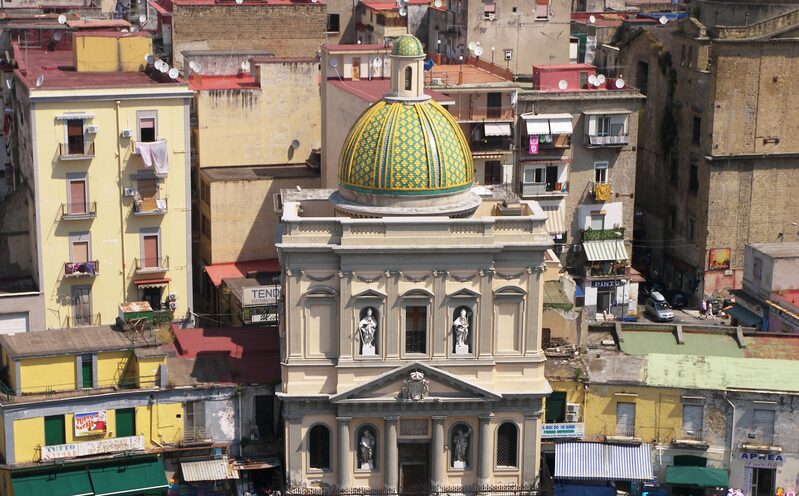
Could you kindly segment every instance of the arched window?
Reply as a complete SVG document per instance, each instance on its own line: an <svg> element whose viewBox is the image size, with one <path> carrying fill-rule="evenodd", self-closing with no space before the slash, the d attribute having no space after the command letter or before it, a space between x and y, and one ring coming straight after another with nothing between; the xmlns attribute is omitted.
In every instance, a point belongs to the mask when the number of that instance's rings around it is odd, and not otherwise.
<svg viewBox="0 0 799 496"><path fill-rule="evenodd" d="M364 470L376 470L377 466L378 440L376 429L370 425L364 425L358 429L356 436L357 450L357 469Z"/></svg>
<svg viewBox="0 0 799 496"><path fill-rule="evenodd" d="M505 422L499 426L497 435L496 454L496 460L497 466L518 467L517 452L517 443L518 429L512 422Z"/></svg>
<svg viewBox="0 0 799 496"><path fill-rule="evenodd" d="M311 428L308 435L308 449L310 461L310 468L321 469L326 469L330 468L330 431L327 426L319 424Z"/></svg>
<svg viewBox="0 0 799 496"><path fill-rule="evenodd" d="M453 425L450 430L449 440L450 462L450 467L454 468L463 469L469 468L471 464L472 430L468 424L460 422Z"/></svg>
<svg viewBox="0 0 799 496"><path fill-rule="evenodd" d="M412 89L413 70L411 66L407 66L405 70L405 90L407 91L411 91Z"/></svg>

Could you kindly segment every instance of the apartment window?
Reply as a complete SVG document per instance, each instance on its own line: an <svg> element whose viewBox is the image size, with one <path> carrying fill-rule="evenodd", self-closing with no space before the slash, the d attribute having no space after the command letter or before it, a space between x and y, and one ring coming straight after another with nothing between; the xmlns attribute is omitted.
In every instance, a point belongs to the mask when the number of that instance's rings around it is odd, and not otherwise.
<svg viewBox="0 0 799 496"><path fill-rule="evenodd" d="M135 408L127 408L125 409L118 409L115 411L116 433L116 437L128 437L136 435L135 412Z"/></svg>
<svg viewBox="0 0 799 496"><path fill-rule="evenodd" d="M484 1L483 6L483 17L486 19L494 19L496 15L496 3L492 2L485 3Z"/></svg>
<svg viewBox="0 0 799 496"><path fill-rule="evenodd" d="M671 184L677 184L678 180L678 161L677 157L671 156L669 164L669 176Z"/></svg>
<svg viewBox="0 0 799 496"><path fill-rule="evenodd" d="M66 122L67 144L67 153L73 155L81 155L85 153L84 124L84 119L67 119Z"/></svg>
<svg viewBox="0 0 799 496"><path fill-rule="evenodd" d="M608 183L608 162L594 162L594 174L595 172L594 181L596 183Z"/></svg>
<svg viewBox="0 0 799 496"><path fill-rule="evenodd" d="M752 434L754 434L756 440L766 443L770 443L774 435L775 410L754 409L753 413L752 428Z"/></svg>
<svg viewBox="0 0 799 496"><path fill-rule="evenodd" d="M686 55L686 45L682 44L684 45L681 45L680 64L681 68L685 65Z"/></svg>
<svg viewBox="0 0 799 496"><path fill-rule="evenodd" d="M140 267L143 268L160 268L160 236L158 232L141 232L141 245L142 261Z"/></svg>
<svg viewBox="0 0 799 496"><path fill-rule="evenodd" d="M166 207L165 202L161 202L159 183L157 179L153 178L137 179L137 185L135 203L135 212L152 212L158 210L162 210Z"/></svg>
<svg viewBox="0 0 799 496"><path fill-rule="evenodd" d="M310 468L317 469L330 469L330 431L327 426L319 424L311 428L308 434L308 442L309 462Z"/></svg>
<svg viewBox="0 0 799 496"><path fill-rule="evenodd" d="M275 401L273 396L269 395L258 395L254 397L255 424L258 430L259 437L271 437L274 433L273 427L275 416Z"/></svg>
<svg viewBox="0 0 799 496"><path fill-rule="evenodd" d="M80 356L81 368L81 376L82 374L81 387L84 389L90 389L94 387L94 375L93 358L91 354L90 354Z"/></svg>
<svg viewBox="0 0 799 496"><path fill-rule="evenodd" d="M84 233L70 233L69 237L70 247L70 261L74 269L82 270L86 268L77 266L84 265L91 261L90 237L90 233L86 232Z"/></svg>
<svg viewBox="0 0 799 496"><path fill-rule="evenodd" d="M64 415L57 415L55 416L47 416L44 418L45 444L47 446L66 444L65 419Z"/></svg>
<svg viewBox="0 0 799 496"><path fill-rule="evenodd" d="M676 223L677 216L677 212L675 207L669 207L667 221L669 228L673 231L675 231L677 222Z"/></svg>
<svg viewBox="0 0 799 496"><path fill-rule="evenodd" d="M618 402L616 409L616 434L620 436L625 436L630 437L634 436L635 418L635 412L636 408L635 403L622 402Z"/></svg>
<svg viewBox="0 0 799 496"><path fill-rule="evenodd" d="M157 140L157 111L137 111L137 124L138 141L143 142L153 142Z"/></svg>
<svg viewBox="0 0 799 496"><path fill-rule="evenodd" d="M501 161L486 161L484 165L484 184L488 185L501 184L502 182L502 166Z"/></svg>
<svg viewBox="0 0 799 496"><path fill-rule="evenodd" d="M686 231L685 235L687 240L692 241L694 240L695 226L695 219L691 218L689 218L686 224Z"/></svg>
<svg viewBox="0 0 799 496"><path fill-rule="evenodd" d="M326 31L329 33L338 33L340 30L340 15L331 13L332 14L327 14L327 20Z"/></svg>
<svg viewBox="0 0 799 496"><path fill-rule="evenodd" d="M200 439L205 437L204 432L206 426L204 402L200 400L201 401L190 401L185 403L184 435L190 439Z"/></svg>
<svg viewBox="0 0 799 496"><path fill-rule="evenodd" d="M638 87L641 93L645 95L647 94L648 84L648 75L649 67L647 63L640 60L637 64L637 81Z"/></svg>
<svg viewBox="0 0 799 496"><path fill-rule="evenodd" d="M89 213L88 202L87 180L84 174L81 177L68 179L68 189L67 193L68 197L67 202L67 213L70 215L80 215Z"/></svg>
<svg viewBox="0 0 799 496"><path fill-rule="evenodd" d="M546 400L545 421L547 423L560 423L565 422L566 402L566 392L557 391L553 391Z"/></svg>
<svg viewBox="0 0 799 496"><path fill-rule="evenodd" d="M698 145L700 144L701 132L701 118L696 116L693 117L692 138L692 143Z"/></svg>
<svg viewBox="0 0 799 496"><path fill-rule="evenodd" d="M427 319L427 305L409 305L405 307L405 353L426 353Z"/></svg>
<svg viewBox="0 0 799 496"><path fill-rule="evenodd" d="M703 405L683 404L682 421L682 434L684 439L701 440L701 437L703 429L703 417L704 409Z"/></svg>
<svg viewBox="0 0 799 496"><path fill-rule="evenodd" d="M590 228L593 230L604 230L605 226L605 214L592 214L590 217Z"/></svg>
<svg viewBox="0 0 799 496"><path fill-rule="evenodd" d="M611 133L611 116L598 116L596 120L597 131L596 136L609 136Z"/></svg>
<svg viewBox="0 0 799 496"><path fill-rule="evenodd" d="M686 60L686 64L688 68L692 68L693 64L693 47L692 45L688 45L688 51Z"/></svg>
<svg viewBox="0 0 799 496"><path fill-rule="evenodd" d="M545 168L535 168L529 167L524 169L523 180L524 183L529 184L543 183L545 175Z"/></svg>
<svg viewBox="0 0 799 496"><path fill-rule="evenodd" d="M412 90L413 78L413 69L411 66L407 66L405 70L405 89L406 91L410 91Z"/></svg>
<svg viewBox="0 0 799 496"><path fill-rule="evenodd" d="M75 326L86 325L92 325L91 296L91 286L73 286L71 290L71 301L73 322Z"/></svg>
<svg viewBox="0 0 799 496"><path fill-rule="evenodd" d="M504 422L499 427L497 433L496 460L497 466L512 467L516 467L518 463L517 458L517 447L518 429L512 422Z"/></svg>
<svg viewBox="0 0 799 496"><path fill-rule="evenodd" d="M204 181L201 182L200 190L201 198L206 204L210 204L210 186L208 182Z"/></svg>
<svg viewBox="0 0 799 496"><path fill-rule="evenodd" d="M754 257L753 262L753 274L754 278L758 281L760 281L762 277L762 259L759 257Z"/></svg>
<svg viewBox="0 0 799 496"><path fill-rule="evenodd" d="M535 0L535 16L536 20L548 20L549 16L548 11L549 13L549 0Z"/></svg>
<svg viewBox="0 0 799 496"><path fill-rule="evenodd" d="M502 95L501 93L493 92L487 94L487 118L501 118Z"/></svg>
<svg viewBox="0 0 799 496"><path fill-rule="evenodd" d="M698 169L698 165L695 163L690 164L689 187L689 192L694 194L698 193L699 188Z"/></svg>

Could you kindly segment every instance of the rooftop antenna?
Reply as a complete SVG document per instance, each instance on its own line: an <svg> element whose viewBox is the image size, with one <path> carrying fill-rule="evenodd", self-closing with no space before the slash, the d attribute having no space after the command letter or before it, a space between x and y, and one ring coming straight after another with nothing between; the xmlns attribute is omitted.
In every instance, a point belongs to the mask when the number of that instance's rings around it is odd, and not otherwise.
<svg viewBox="0 0 799 496"><path fill-rule="evenodd" d="M244 60L240 65L241 71L244 72L249 73L250 71L250 63L248 60Z"/></svg>
<svg viewBox="0 0 799 496"><path fill-rule="evenodd" d="M44 82L44 75L39 75L36 80L35 83L35 84L37 88L42 86Z"/></svg>
<svg viewBox="0 0 799 496"><path fill-rule="evenodd" d="M67 20L67 18L64 14L58 16L58 23L62 25L66 24Z"/></svg>
<svg viewBox="0 0 799 496"><path fill-rule="evenodd" d="M178 78L179 74L179 70L176 68L170 68L167 73L169 77L173 80L175 80Z"/></svg>
<svg viewBox="0 0 799 496"><path fill-rule="evenodd" d="M565 80L560 80L558 83L558 85L559 89L563 90L567 89L568 85L568 82Z"/></svg>
<svg viewBox="0 0 799 496"><path fill-rule="evenodd" d="M589 23L591 24L595 24L596 20L596 17L594 15L590 15L588 19Z"/></svg>
<svg viewBox="0 0 799 496"><path fill-rule="evenodd" d="M659 18L659 21L661 25L666 25L668 22L668 18L664 15Z"/></svg>

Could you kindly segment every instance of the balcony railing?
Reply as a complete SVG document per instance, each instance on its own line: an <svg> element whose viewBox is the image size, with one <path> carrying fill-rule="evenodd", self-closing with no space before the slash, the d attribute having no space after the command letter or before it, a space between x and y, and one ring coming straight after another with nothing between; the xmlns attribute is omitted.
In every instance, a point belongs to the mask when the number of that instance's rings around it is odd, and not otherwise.
<svg viewBox="0 0 799 496"><path fill-rule="evenodd" d="M91 314L87 314L77 313L77 314L68 316L65 318L63 327L67 328L83 326L100 325L101 323L101 313Z"/></svg>
<svg viewBox="0 0 799 496"><path fill-rule="evenodd" d="M99 261L94 260L82 263L65 262L64 269L64 273L66 278L89 277L96 277L99 273Z"/></svg>
<svg viewBox="0 0 799 496"><path fill-rule="evenodd" d="M183 445L189 445L206 444L212 441L207 429L203 427L193 427L195 428L186 427L184 430Z"/></svg>
<svg viewBox="0 0 799 496"><path fill-rule="evenodd" d="M560 183L522 183L521 188L522 196L536 196L559 195L565 194L567 192L565 187Z"/></svg>
<svg viewBox="0 0 799 496"><path fill-rule="evenodd" d="M168 270L169 266L169 258L168 257L156 257L138 258L134 259L135 269L136 273L161 272Z"/></svg>
<svg viewBox="0 0 799 496"><path fill-rule="evenodd" d="M471 140L469 144L472 152L489 152L493 151L498 152L507 152L511 151L512 140L509 138L499 138L491 139L485 138L487 139L479 139Z"/></svg>
<svg viewBox="0 0 799 496"><path fill-rule="evenodd" d="M464 107L458 107L451 109L451 113L456 120L463 121L507 120L514 120L514 107L510 106L498 106L494 107L482 106L476 106L469 109L465 104ZM458 84L458 73L446 75L446 80L453 84ZM446 85L445 81L440 81L440 85ZM433 78L433 82L439 82L435 80L441 78Z"/></svg>
<svg viewBox="0 0 799 496"><path fill-rule="evenodd" d="M608 182L595 182L591 184L591 193L594 200L601 201L608 201L612 198L613 192L612 185Z"/></svg>
<svg viewBox="0 0 799 496"><path fill-rule="evenodd" d="M167 198L162 199L157 199L147 205L139 199L135 200L133 204L133 214L138 216L155 215L163 215L167 213L168 207Z"/></svg>
<svg viewBox="0 0 799 496"><path fill-rule="evenodd" d="M88 142L80 146L75 146L68 143L59 143L59 155L62 160L79 160L91 158L95 156L95 142Z"/></svg>
<svg viewBox="0 0 799 496"><path fill-rule="evenodd" d="M782 452L782 444L777 434L772 434L756 432L752 432L743 438L742 442L742 446L745 450L769 452Z"/></svg>
<svg viewBox="0 0 799 496"><path fill-rule="evenodd" d="M695 431L683 429L676 429L672 439L672 444L676 446L680 446L702 448L708 447L708 443L705 439L703 431Z"/></svg>
<svg viewBox="0 0 799 496"><path fill-rule="evenodd" d="M96 202L89 202L87 203L68 203L62 204L62 220L73 220L90 219L96 217Z"/></svg>
<svg viewBox="0 0 799 496"><path fill-rule="evenodd" d="M627 145L629 141L628 135L602 135L604 136L586 134L584 144L589 147L614 147Z"/></svg>
<svg viewBox="0 0 799 496"><path fill-rule="evenodd" d="M609 261L604 261L602 262L589 262L586 266L585 274L594 277L617 277L626 275L626 268L627 266L626 261L617 261L613 262Z"/></svg>

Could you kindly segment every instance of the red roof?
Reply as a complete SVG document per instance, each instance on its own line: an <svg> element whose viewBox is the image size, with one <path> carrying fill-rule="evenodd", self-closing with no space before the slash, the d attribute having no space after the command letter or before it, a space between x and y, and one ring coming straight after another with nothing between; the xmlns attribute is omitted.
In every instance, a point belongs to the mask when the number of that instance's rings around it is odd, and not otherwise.
<svg viewBox="0 0 799 496"><path fill-rule="evenodd" d="M399 8L398 4L395 2L375 0L361 0L361 4L368 8L372 10L379 11L398 10Z"/></svg>
<svg viewBox="0 0 799 496"><path fill-rule="evenodd" d="M359 97L363 100L370 102L376 102L383 98L386 94L390 93L390 79L384 79L360 80L348 80L328 79L327 83ZM432 91L426 89L425 93L431 96L436 102L440 103L453 102L453 98L438 92Z"/></svg>
<svg viewBox="0 0 799 496"><path fill-rule="evenodd" d="M175 336L175 348L181 357L195 360L193 374L208 382L230 382L272 384L279 382L281 377L279 334L277 327L246 327L195 328L183 329L173 326L172 330ZM219 366L220 359L225 366Z"/></svg>
<svg viewBox="0 0 799 496"><path fill-rule="evenodd" d="M191 75L189 82L190 88L195 91L210 90L245 89L256 89L260 87L255 77L250 75L197 75L196 73Z"/></svg>
<svg viewBox="0 0 799 496"><path fill-rule="evenodd" d="M69 20L66 22L67 26L77 29L84 29L89 28L93 29L100 28L131 28L131 23L123 19L88 19L86 20Z"/></svg>
<svg viewBox="0 0 799 496"><path fill-rule="evenodd" d="M225 278L240 277L246 277L248 272L268 272L277 273L281 271L278 259L265 259L260 260L240 262L222 263L205 266L205 270L215 287L219 287Z"/></svg>

